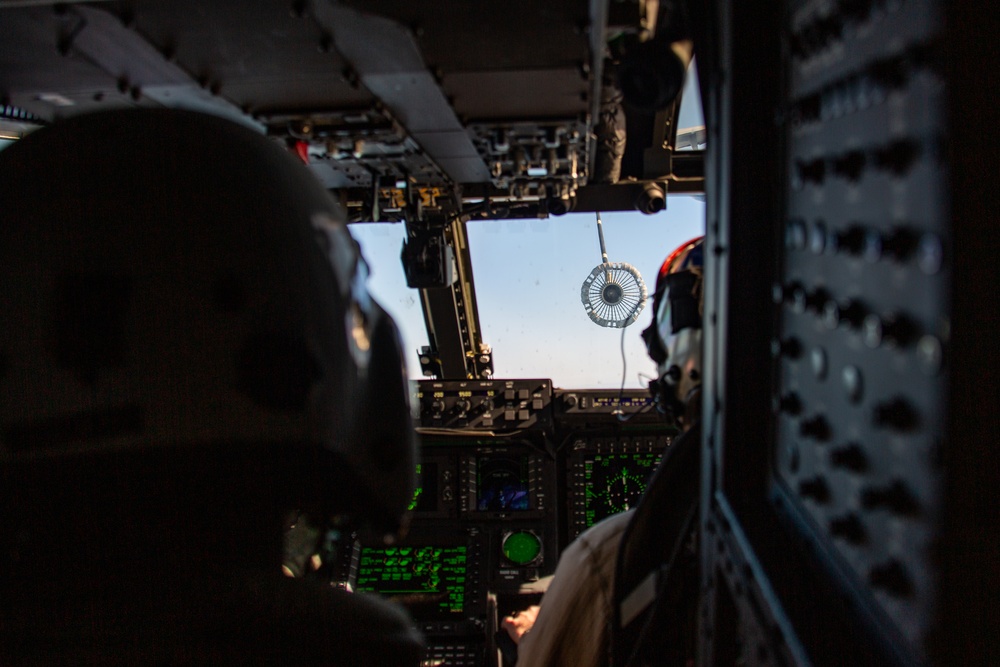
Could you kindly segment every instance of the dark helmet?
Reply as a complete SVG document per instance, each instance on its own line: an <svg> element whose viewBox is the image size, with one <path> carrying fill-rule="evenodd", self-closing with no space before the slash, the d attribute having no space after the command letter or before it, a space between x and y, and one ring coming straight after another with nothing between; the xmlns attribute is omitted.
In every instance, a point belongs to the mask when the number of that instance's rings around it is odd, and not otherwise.
<svg viewBox="0 0 1000 667"><path fill-rule="evenodd" d="M106 452L185 452L223 447L239 470L268 443L290 480L279 503L353 515L363 524L388 533L398 528L415 484L415 446L397 327L366 290L367 268L335 202L305 167L272 141L235 123L200 114L167 110L131 110L79 116L42 129L0 153L0 285L0 467Z"/></svg>
<svg viewBox="0 0 1000 667"><path fill-rule="evenodd" d="M666 258L659 271L654 298L654 321L642 334L650 357L658 364L658 378L650 383L650 387L659 408L673 420L682 422L689 403L700 386L702 373L703 266L703 237L698 237L681 245Z"/></svg>

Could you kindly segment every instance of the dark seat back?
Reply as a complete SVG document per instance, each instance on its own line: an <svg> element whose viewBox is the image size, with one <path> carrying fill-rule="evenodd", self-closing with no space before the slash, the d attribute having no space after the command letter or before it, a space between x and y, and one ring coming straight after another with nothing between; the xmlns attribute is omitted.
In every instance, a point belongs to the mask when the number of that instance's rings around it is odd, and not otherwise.
<svg viewBox="0 0 1000 667"><path fill-rule="evenodd" d="M616 666L661 665L684 665L694 656L695 622L699 582L696 538L700 465L700 425L696 426L673 440L651 480L622 539L617 561L614 583L614 612L612 632L612 664Z"/></svg>

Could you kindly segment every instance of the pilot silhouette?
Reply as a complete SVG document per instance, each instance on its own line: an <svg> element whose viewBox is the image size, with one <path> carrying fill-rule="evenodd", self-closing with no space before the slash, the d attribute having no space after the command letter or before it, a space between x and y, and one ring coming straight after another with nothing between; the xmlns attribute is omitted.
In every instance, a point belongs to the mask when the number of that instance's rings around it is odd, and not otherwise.
<svg viewBox="0 0 1000 667"><path fill-rule="evenodd" d="M685 431L670 445L637 508L606 518L583 533L564 551L541 604L503 619L502 626L518 645L517 667L546 666L596 666L610 664L612 652L623 657L614 664L625 664L633 658L632 644L644 639L638 631L623 634L622 627L639 625L646 614L659 612L652 601L638 609L625 608L630 618L623 618L621 603L645 578L645 569L660 560L660 544L648 537L661 518L664 489L675 497L667 498L682 517L674 542L688 540L691 526L686 522L697 499L697 485L702 344L702 312L703 238L699 237L680 246L666 258L659 272L654 297L654 321L642 334L651 358L658 363L658 378L649 384L657 405L667 420ZM685 653L687 646L666 648L662 664L672 664L674 652ZM648 552L648 558L636 553L644 549ZM675 641L684 645L686 636ZM696 588L698 577L690 577ZM689 572L680 572L685 581Z"/></svg>
<svg viewBox="0 0 1000 667"><path fill-rule="evenodd" d="M283 517L300 509L320 523L334 514L358 528L389 536L397 530L414 488L414 445L396 326L365 290L366 267L336 205L308 171L271 140L227 120L181 111L134 110L80 116L38 131L0 154L0 284L0 523L0 664L232 664L417 665L421 641L403 611L392 603L281 575Z"/></svg>

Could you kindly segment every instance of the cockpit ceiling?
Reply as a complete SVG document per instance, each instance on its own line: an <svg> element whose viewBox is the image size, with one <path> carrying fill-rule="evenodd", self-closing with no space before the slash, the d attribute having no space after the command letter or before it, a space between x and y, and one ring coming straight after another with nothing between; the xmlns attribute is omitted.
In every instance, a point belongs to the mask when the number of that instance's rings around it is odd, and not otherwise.
<svg viewBox="0 0 1000 667"><path fill-rule="evenodd" d="M39 0L0 0L0 102L48 121L95 110L118 107L166 107L195 109L225 116L292 144L330 189L359 191L345 195L351 201L368 200L360 219L388 209L398 195L380 190L403 179L419 187L465 188L463 197L550 202L530 215L588 200L582 188L594 185L595 124L599 118L606 26L601 0L505 0L412 2L399 0L374 3L357 0L162 0L50 3ZM649 164L668 165L667 169L638 169L642 178L664 182L672 176L662 137ZM631 206L644 187L630 175L605 210ZM654 133L643 128L627 151L642 158Z"/></svg>
<svg viewBox="0 0 1000 667"><path fill-rule="evenodd" d="M337 49L337 25L326 26L316 18L312 2L163 0L145 0L140 3L102 2L39 6L0 2L0 91L14 104L47 119L96 107L156 103L142 96L143 90L180 84L154 57L173 63L188 76L187 86L203 87L237 108L260 114L369 108L375 101ZM491 2L436 2L430 11L425 3L342 3L337 6L382 15L409 31L422 56L425 69L435 77L459 116L474 120L503 118L528 119L587 114L590 94L587 79L590 62L587 3L569 0L545 2L503 0ZM38 98L47 93L57 94L74 104L70 106ZM102 21L97 12L110 14L114 21Z"/></svg>

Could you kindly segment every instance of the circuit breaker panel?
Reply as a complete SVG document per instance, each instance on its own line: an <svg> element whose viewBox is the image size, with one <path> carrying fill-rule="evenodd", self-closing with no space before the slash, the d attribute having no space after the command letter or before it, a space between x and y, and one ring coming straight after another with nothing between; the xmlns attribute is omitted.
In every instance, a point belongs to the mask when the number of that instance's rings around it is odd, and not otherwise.
<svg viewBox="0 0 1000 667"><path fill-rule="evenodd" d="M708 317L722 338L716 353L725 359L709 382L712 389L707 434L703 529L702 661L706 664L917 664L930 662L939 609L944 496L949 417L954 241L948 138L949 80L945 7L932 1L805 1L763 11L716 2L718 65L731 67L729 82L709 74L707 114L719 119L718 199L710 203L709 224L720 219L709 275ZM771 146L777 157L764 156L753 195L745 165ZM775 38L752 35L751 20L783 26ZM749 374L766 389L767 400L740 391ZM758 74L748 86L741 61L752 49ZM772 288L766 297L745 286L756 279ZM770 415L745 429L751 414ZM740 117L756 113L757 128Z"/></svg>
<svg viewBox="0 0 1000 667"><path fill-rule="evenodd" d="M948 342L948 238L943 155L944 80L935 66L942 19L933 2L884 3L883 7L805 2L793 7L788 18L790 117L787 130L787 185L784 245L780 277L773 294L780 316L775 344L777 431L772 454L775 472L801 530L845 573L845 587L870 601L878 622L919 656L931 622L934 589L932 555L939 497L945 375L943 361Z"/></svg>

